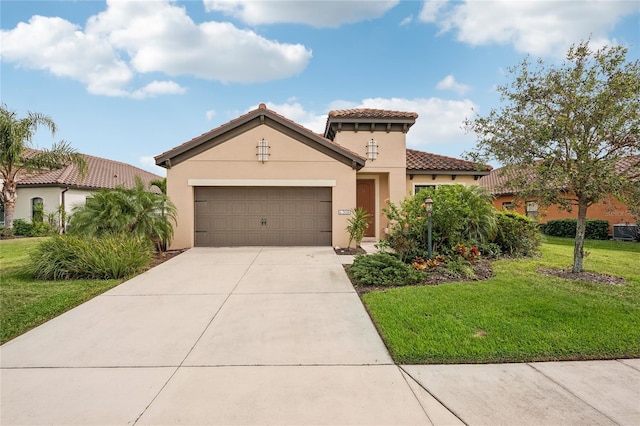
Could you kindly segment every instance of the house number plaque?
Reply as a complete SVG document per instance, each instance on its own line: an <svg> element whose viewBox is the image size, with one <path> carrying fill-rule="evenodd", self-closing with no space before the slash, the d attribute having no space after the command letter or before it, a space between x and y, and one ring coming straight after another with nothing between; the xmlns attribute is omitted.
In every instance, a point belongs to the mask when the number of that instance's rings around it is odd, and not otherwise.
<svg viewBox="0 0 640 426"><path fill-rule="evenodd" d="M341 215L350 215L352 214L352 210L350 209L339 209L338 214Z"/></svg>

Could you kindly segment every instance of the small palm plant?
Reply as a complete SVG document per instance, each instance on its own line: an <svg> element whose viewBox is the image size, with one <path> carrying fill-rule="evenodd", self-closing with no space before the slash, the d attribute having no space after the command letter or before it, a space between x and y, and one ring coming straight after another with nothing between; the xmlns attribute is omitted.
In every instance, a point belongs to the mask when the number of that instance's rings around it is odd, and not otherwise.
<svg viewBox="0 0 640 426"><path fill-rule="evenodd" d="M362 240L369 225L369 218L371 217L370 213L363 208L356 208L353 212L353 216L348 219L349 224L346 229L350 236L348 246L350 249L351 245L351 241L355 242L356 248L360 247Z"/></svg>

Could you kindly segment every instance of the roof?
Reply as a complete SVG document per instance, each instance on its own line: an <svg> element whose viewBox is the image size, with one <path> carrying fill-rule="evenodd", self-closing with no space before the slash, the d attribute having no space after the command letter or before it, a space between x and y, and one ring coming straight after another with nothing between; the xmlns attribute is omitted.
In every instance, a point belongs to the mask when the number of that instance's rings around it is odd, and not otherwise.
<svg viewBox="0 0 640 426"><path fill-rule="evenodd" d="M324 136L332 141L335 137L337 132L344 130L353 130L358 131L360 124L364 130L365 127L372 131L378 130L387 131L401 131L406 133L415 122L418 117L418 113L366 108L356 108L358 109L336 110L329 111L324 132Z"/></svg>
<svg viewBox="0 0 640 426"><path fill-rule="evenodd" d="M479 184L486 187L489 191L491 193L495 195L512 194L514 192L513 188L509 188L507 185L509 177L506 173L507 169L503 167L492 170L488 175L484 176L480 179ZM636 174L640 168L640 155L633 155L621 158L616 163L616 172L620 174L629 172L632 179L640 179L640 174ZM532 169L528 172L531 179L534 179L536 174ZM517 175L520 176L523 174L525 169L519 168Z"/></svg>
<svg viewBox="0 0 640 426"><path fill-rule="evenodd" d="M332 118L342 118L365 119L403 119L414 120L418 118L418 114L414 112L405 112L388 110L365 108L358 108L360 109L334 110L329 112L328 116Z"/></svg>
<svg viewBox="0 0 640 426"><path fill-rule="evenodd" d="M343 162L359 169L365 166L366 159L360 155L322 136L267 108L265 104L261 103L258 108L207 132L155 157L156 165L168 168L229 139L232 131L241 128L249 129L262 124L270 125L280 130L288 131L289 135L308 144L313 147Z"/></svg>
<svg viewBox="0 0 640 426"><path fill-rule="evenodd" d="M407 173L416 172L450 171L467 173L477 175L487 175L492 168L487 165L480 165L476 163L455 158L420 151L411 149L406 149L406 163Z"/></svg>
<svg viewBox="0 0 640 426"><path fill-rule="evenodd" d="M17 187L36 186L58 186L94 189L111 189L121 186L132 189L135 184L135 176L139 176L146 184L155 179L163 179L160 176L125 163L82 154L88 166L86 176L81 178L75 165L70 165L59 169L28 173L18 177L17 182Z"/></svg>

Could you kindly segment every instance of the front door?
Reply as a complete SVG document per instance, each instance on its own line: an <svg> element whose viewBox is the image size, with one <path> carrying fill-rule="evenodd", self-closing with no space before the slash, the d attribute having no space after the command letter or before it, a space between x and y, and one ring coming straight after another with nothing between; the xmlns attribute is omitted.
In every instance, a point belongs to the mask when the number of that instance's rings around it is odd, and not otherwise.
<svg viewBox="0 0 640 426"><path fill-rule="evenodd" d="M376 224L375 203L375 180L371 179L365 180L357 180L357 186L356 203L358 208L364 208L370 215L369 224L364 237L375 237Z"/></svg>

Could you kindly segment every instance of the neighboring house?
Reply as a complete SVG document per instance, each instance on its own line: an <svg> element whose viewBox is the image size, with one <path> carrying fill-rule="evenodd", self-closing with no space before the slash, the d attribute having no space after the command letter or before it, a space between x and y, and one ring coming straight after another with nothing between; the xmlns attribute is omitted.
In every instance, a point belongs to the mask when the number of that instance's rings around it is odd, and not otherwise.
<svg viewBox="0 0 640 426"><path fill-rule="evenodd" d="M80 178L76 165L71 165L55 170L48 170L19 175L17 182L17 199L15 208L14 219L22 219L30 222L33 217L35 208L38 204L42 204L45 213L55 212L63 205L66 212L71 213L73 207L84 204L91 193L99 189L112 189L120 186L131 189L135 183L135 176L139 176L147 185L151 180L163 178L159 176L128 164L83 154L88 167L86 177ZM0 209L0 224L4 224L4 210Z"/></svg>
<svg viewBox="0 0 640 426"><path fill-rule="evenodd" d="M330 111L323 136L317 134L280 115L261 104L258 108L156 157L156 164L167 169L167 191L178 210L178 220L172 247L267 245L320 245L347 246L349 237L345 229L353 208L363 207L372 213L371 225L367 232L367 237L378 238L383 236L387 221L382 212L387 200L398 202L422 188L446 184L476 184L480 177L489 173L489 168L457 159L406 149L406 134L417 118L416 113L368 109Z"/></svg>
<svg viewBox="0 0 640 426"><path fill-rule="evenodd" d="M494 197L494 207L499 210L505 209L519 212L537 220L541 223L545 223L550 220L570 218L577 219L577 206L570 212L561 209L555 204L543 209L535 199L525 200L518 200L512 189L506 188L505 183L507 179L500 175L502 168L492 170L487 176L482 177L479 181L481 186L485 186ZM590 206L587 211L587 218L606 220L610 223L610 234L613 234L613 225L620 224L634 224L636 220L625 204L612 197L608 197L603 201ZM564 197L571 198L572 194L568 193Z"/></svg>

